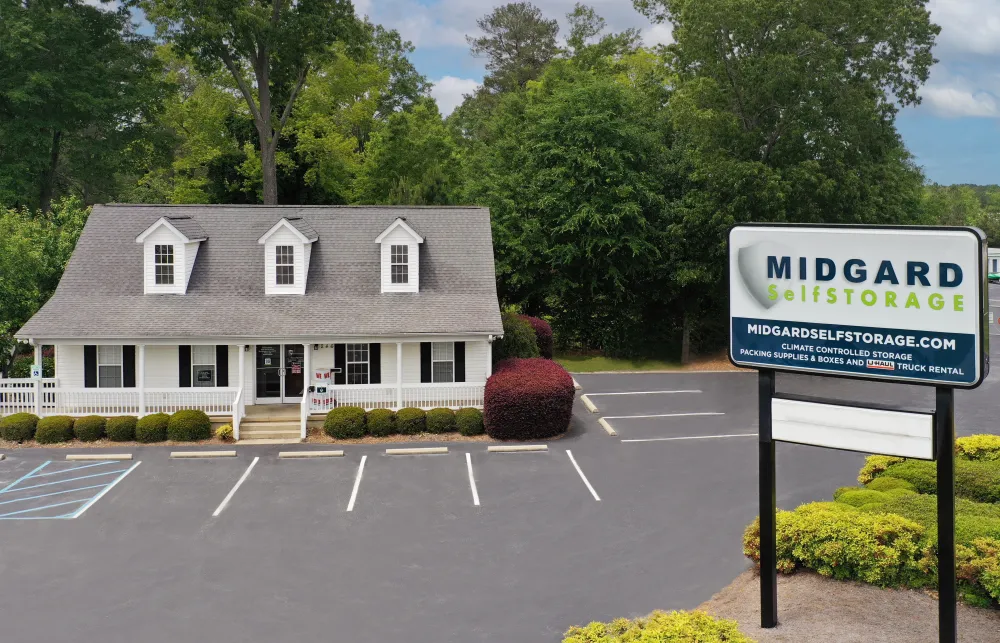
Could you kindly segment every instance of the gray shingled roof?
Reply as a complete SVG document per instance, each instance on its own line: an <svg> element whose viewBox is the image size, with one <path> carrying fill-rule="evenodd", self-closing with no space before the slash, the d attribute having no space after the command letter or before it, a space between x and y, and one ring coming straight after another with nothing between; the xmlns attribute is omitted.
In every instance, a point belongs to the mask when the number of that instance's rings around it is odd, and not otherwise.
<svg viewBox="0 0 1000 643"><path fill-rule="evenodd" d="M167 221L181 233L191 241L206 239L207 235L204 230L192 217L186 216L168 216Z"/></svg>
<svg viewBox="0 0 1000 643"><path fill-rule="evenodd" d="M474 333L502 333L495 278L489 210L475 207L179 206L107 205L95 206L55 294L16 335L23 339L258 338L327 338L336 336ZM209 240L202 243L185 295L143 294L142 246L134 239L162 216L189 216ZM264 295L263 247L256 240L282 217L298 220L319 238L313 245L305 295ZM426 241L420 246L420 293L380 293L380 252L374 239L400 215L420 229Z"/></svg>
<svg viewBox="0 0 1000 643"><path fill-rule="evenodd" d="M318 233L304 218L298 217L287 217L288 222L305 236L309 241L316 241L318 238Z"/></svg>

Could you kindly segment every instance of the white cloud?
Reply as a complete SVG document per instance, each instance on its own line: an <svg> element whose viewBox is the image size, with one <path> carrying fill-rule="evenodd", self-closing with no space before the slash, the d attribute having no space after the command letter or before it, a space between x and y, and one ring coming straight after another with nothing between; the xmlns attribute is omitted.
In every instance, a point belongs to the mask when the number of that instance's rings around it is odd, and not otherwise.
<svg viewBox="0 0 1000 643"><path fill-rule="evenodd" d="M925 103L935 112L939 115L949 117L1000 117L997 98L989 92L964 89L956 87L927 85L922 92Z"/></svg>
<svg viewBox="0 0 1000 643"><path fill-rule="evenodd" d="M942 27L938 40L943 50L951 50L983 55L991 55L1000 54L1000 0L931 0L928 5L932 21Z"/></svg>
<svg viewBox="0 0 1000 643"><path fill-rule="evenodd" d="M452 76L445 76L434 82L431 93L437 103L442 115L447 116L463 101L464 94L472 94L480 84L475 79L465 79Z"/></svg>
<svg viewBox="0 0 1000 643"><path fill-rule="evenodd" d="M643 44L647 46L662 45L670 44L674 42L672 35L672 25L665 23L651 25L641 30Z"/></svg>

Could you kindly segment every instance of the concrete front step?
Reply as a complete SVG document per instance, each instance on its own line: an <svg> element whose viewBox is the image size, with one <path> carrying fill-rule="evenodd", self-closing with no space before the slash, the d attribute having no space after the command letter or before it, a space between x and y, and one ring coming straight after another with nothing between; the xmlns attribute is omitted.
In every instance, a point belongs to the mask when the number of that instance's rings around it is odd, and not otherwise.
<svg viewBox="0 0 1000 643"><path fill-rule="evenodd" d="M247 440L293 440L297 441L301 439L301 434L299 430L291 431L278 431L260 430L249 432L244 432L241 427L240 436L240 442Z"/></svg>

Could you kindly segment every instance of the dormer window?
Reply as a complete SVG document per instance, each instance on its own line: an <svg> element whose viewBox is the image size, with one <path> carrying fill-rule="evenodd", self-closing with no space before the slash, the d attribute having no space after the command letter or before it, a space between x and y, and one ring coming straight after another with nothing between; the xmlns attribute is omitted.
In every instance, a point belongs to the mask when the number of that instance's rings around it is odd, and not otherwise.
<svg viewBox="0 0 1000 643"><path fill-rule="evenodd" d="M394 220L375 240L381 247L381 292L419 292L419 246L425 240L400 216Z"/></svg>
<svg viewBox="0 0 1000 643"><path fill-rule="evenodd" d="M391 245L390 253L391 255L391 284L408 284L408 269L409 265L408 254L408 245Z"/></svg>
<svg viewBox="0 0 1000 643"><path fill-rule="evenodd" d="M265 295L305 295L312 245L319 239L316 231L302 217L283 217L258 239L258 243L264 246L264 275Z"/></svg>
<svg viewBox="0 0 1000 643"><path fill-rule="evenodd" d="M295 281L294 276L294 246L286 245L275 246L275 257L276 285L283 286L294 285Z"/></svg>
<svg viewBox="0 0 1000 643"><path fill-rule="evenodd" d="M174 282L174 246L156 244L154 251L154 259L155 281L155 285L172 285Z"/></svg>

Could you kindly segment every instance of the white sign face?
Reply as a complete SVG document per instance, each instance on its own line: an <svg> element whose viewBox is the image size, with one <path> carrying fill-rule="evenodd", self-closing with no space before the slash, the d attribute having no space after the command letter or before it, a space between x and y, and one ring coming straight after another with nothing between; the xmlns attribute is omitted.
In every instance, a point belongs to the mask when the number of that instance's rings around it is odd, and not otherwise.
<svg viewBox="0 0 1000 643"><path fill-rule="evenodd" d="M38 364L33 364L31 368L31 379L42 379L42 366Z"/></svg>
<svg viewBox="0 0 1000 643"><path fill-rule="evenodd" d="M734 226L729 235L730 315L730 358L737 365L972 388L979 385L987 371L985 284L985 240L978 230L967 228L872 227L781 225Z"/></svg>

